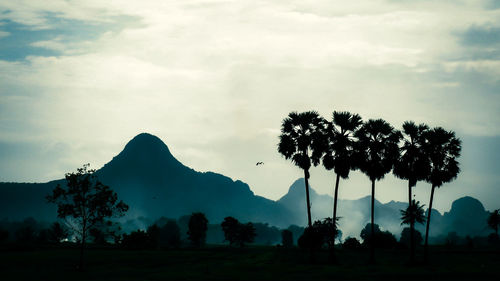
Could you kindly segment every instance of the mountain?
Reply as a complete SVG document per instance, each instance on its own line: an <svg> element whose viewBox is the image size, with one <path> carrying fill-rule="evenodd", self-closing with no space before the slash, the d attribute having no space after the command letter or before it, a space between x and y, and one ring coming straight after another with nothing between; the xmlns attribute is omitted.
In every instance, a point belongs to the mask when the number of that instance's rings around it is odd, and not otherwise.
<svg viewBox="0 0 500 281"><path fill-rule="evenodd" d="M276 202L254 194L246 183L212 172L199 172L184 165L174 157L165 143L155 136L144 133L138 135L128 142L120 153L96 172L100 180L114 189L122 200L130 206L126 219L137 219L143 217L154 220L162 216L176 218L197 211L204 212L211 223L219 224L225 216L233 216L242 221L262 222L281 227L287 227L291 224L306 225L306 211L304 179L299 179L292 183L287 193ZM21 220L30 216L34 217L38 220L53 221L56 216L56 206L46 203L45 197L58 184L65 184L65 179L43 183L0 183L0 219ZM455 231L461 235L470 235L487 234L486 218L489 214L478 200L471 197L464 197L453 202L451 210L443 215L433 209L431 236L445 235L450 231ZM370 219L370 195L356 200L339 200L338 205L339 224L344 236L358 236L362 228ZM407 203L392 201L384 204L375 200L375 218L377 224L397 235L401 234L400 215L399 210L406 208ZM314 220L332 216L332 196L319 194L311 187L310 191L312 214ZM416 227L423 233L424 227L420 225Z"/></svg>
<svg viewBox="0 0 500 281"><path fill-rule="evenodd" d="M283 227L288 226L291 221L285 209L273 201L254 194L246 183L212 172L198 172L185 166L176 159L165 144L158 137L144 133L133 138L118 155L96 172L99 179L104 183L112 187L118 194L120 199L129 204L130 208L127 214L127 218L136 218L142 216L152 218L158 218L162 216L175 218L197 211L205 212L210 221L218 222L227 216L233 216L243 221L260 221ZM64 183L64 179L42 184L6 183L0 184L0 218L19 219L30 216L45 220L53 220L56 214L55 206L46 203L45 198L58 183Z"/></svg>

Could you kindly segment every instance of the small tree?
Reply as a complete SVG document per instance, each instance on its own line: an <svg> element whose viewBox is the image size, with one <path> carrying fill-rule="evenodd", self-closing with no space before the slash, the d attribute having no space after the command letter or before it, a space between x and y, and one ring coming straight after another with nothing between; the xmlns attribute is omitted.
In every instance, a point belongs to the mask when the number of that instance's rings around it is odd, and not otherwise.
<svg viewBox="0 0 500 281"><path fill-rule="evenodd" d="M169 247L173 247L176 248L180 246L181 242L180 228L175 220L169 220L164 226L160 228L160 245Z"/></svg>
<svg viewBox="0 0 500 281"><path fill-rule="evenodd" d="M238 239L238 237L240 224L238 220L232 217L226 217L222 223L221 224L222 229L224 233L225 241L229 242L230 246L235 245Z"/></svg>
<svg viewBox="0 0 500 281"><path fill-rule="evenodd" d="M208 221L204 214L200 212L192 214L189 220L188 227L188 238L195 247L200 247L204 245L206 241L206 236L207 228Z"/></svg>
<svg viewBox="0 0 500 281"><path fill-rule="evenodd" d="M244 224L240 224L239 231L238 240L240 247L244 247L245 243L251 243L254 241L256 234L255 229L252 223L251 222Z"/></svg>
<svg viewBox="0 0 500 281"><path fill-rule="evenodd" d="M401 243L409 247L411 246L412 240L411 236L411 231L410 227L405 227L402 231L401 233L400 242ZM414 230L413 241L414 244L417 245L421 245L423 241L423 237L421 233L417 230Z"/></svg>
<svg viewBox="0 0 500 281"><path fill-rule="evenodd" d="M281 232L282 240L282 244L284 248L292 248L294 243L293 242L293 233L289 230L284 230Z"/></svg>
<svg viewBox="0 0 500 281"><path fill-rule="evenodd" d="M78 168L76 172L65 174L66 187L62 187L59 183L47 198L48 202L57 204L58 218L63 218L72 229L80 242L80 258L79 269L83 270L83 259L85 246L89 230L98 224L103 223L106 218L123 216L129 207L123 202L118 200L118 196L110 187L105 185L98 180L93 169L89 169L90 164L85 164L82 168Z"/></svg>
<svg viewBox="0 0 500 281"><path fill-rule="evenodd" d="M256 235L255 228L252 223L242 224L236 219L232 217L226 217L221 224L221 226L224 232L225 240L229 242L231 246L232 245L237 244L241 247L243 247L245 243L252 243Z"/></svg>
<svg viewBox="0 0 500 281"><path fill-rule="evenodd" d="M58 222L54 222L51 226L48 231L48 238L50 242L55 243L59 243L64 239L68 237L68 229L62 225Z"/></svg>
<svg viewBox="0 0 500 281"><path fill-rule="evenodd" d="M496 210L494 210L490 215L487 222L489 227L493 229L495 232L495 234L498 238L498 229L500 225L500 209Z"/></svg>

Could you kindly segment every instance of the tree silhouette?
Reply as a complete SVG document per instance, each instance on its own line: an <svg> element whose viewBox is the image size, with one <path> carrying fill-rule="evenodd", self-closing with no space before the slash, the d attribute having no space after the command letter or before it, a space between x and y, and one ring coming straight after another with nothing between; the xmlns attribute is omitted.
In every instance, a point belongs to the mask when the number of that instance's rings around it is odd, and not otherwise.
<svg viewBox="0 0 500 281"><path fill-rule="evenodd" d="M375 181L381 180L384 176L392 170L393 166L399 155L399 150L398 143L402 135L397 131L388 123L381 119L370 119L359 128L355 133L358 140L355 144L356 165L364 174L368 176L372 184L371 199L371 227L374 228L374 211L375 189ZM374 252L374 243L371 243L370 252L370 262L375 263ZM371 234L374 235L374 229L372 229Z"/></svg>
<svg viewBox="0 0 500 281"><path fill-rule="evenodd" d="M229 242L230 246L236 244L237 244L241 247L243 247L245 243L252 243L256 235L256 230L252 223L242 224L236 219L232 217L226 217L221 224L221 226L224 232L225 240Z"/></svg>
<svg viewBox="0 0 500 281"><path fill-rule="evenodd" d="M160 228L160 245L164 245L168 247L172 247L176 248L180 246L181 242L180 228L175 220L168 220L164 226Z"/></svg>
<svg viewBox="0 0 500 281"><path fill-rule="evenodd" d="M440 186L455 179L460 171L459 164L457 159L460 155L461 149L461 141L456 137L454 131L447 131L439 126L424 133L425 143L424 149L430 160L430 171L426 181L432 185L428 212L426 228L424 250L424 259L428 262L428 240L429 228L431 220L432 206L434 196L435 188Z"/></svg>
<svg viewBox="0 0 500 281"><path fill-rule="evenodd" d="M402 231L401 233L400 242L401 243L408 246L409 247L412 242L411 239L411 231L409 227L405 227ZM416 246L417 245L421 245L422 241L423 243L423 238L421 233L417 230L415 230L414 233L413 240Z"/></svg>
<svg viewBox="0 0 500 281"><path fill-rule="evenodd" d="M73 230L78 237L80 242L80 260L79 267L81 271L84 265L83 260L85 245L88 235L88 231L98 224L103 223L105 218L123 216L129 207L122 201L118 201L118 196L110 187L103 184L98 180L93 169L89 169L90 164L85 164L82 168L78 168L76 172L65 174L66 188L58 184L51 194L46 197L49 202L57 204L58 217L65 219L67 223Z"/></svg>
<svg viewBox="0 0 500 281"><path fill-rule="evenodd" d="M402 219L401 225L407 224L410 225L415 225L415 223L419 223L421 224L425 223L425 212L423 207L426 205L420 205L419 201L412 200L412 204L409 205L406 210L401 210L401 221Z"/></svg>
<svg viewBox="0 0 500 281"><path fill-rule="evenodd" d="M498 229L500 225L500 209L496 210L494 210L489 216L487 222L489 227L493 229L494 230L497 237L498 237Z"/></svg>
<svg viewBox="0 0 500 281"><path fill-rule="evenodd" d="M308 227L312 225L308 178L310 177L309 170L312 165L318 165L323 152L319 145L323 140L323 130L325 125L325 121L316 111L310 111L301 113L293 112L289 113L288 117L283 120L281 130L280 141L278 145L278 152L282 154L287 159L291 159L293 163L304 171L308 223Z"/></svg>
<svg viewBox="0 0 500 281"><path fill-rule="evenodd" d="M359 115L348 112L342 112L334 111L333 114L332 122L328 124L325 138L326 142L325 149L325 154L323 157L323 165L328 170L334 170L336 177L334 191L333 220L337 222L337 209L339 181L340 177L347 180L350 171L356 167L354 161L354 142L355 144L354 134L358 128L362 125L362 120ZM333 258L334 257L335 239L333 239L333 244L331 248ZM332 237L335 237L336 231L332 231Z"/></svg>
<svg viewBox="0 0 500 281"><path fill-rule="evenodd" d="M204 245L206 241L206 236L207 228L208 221L204 214L200 212L196 212L198 213L193 213L190 217L188 225L188 238L195 247L200 247Z"/></svg>
<svg viewBox="0 0 500 281"><path fill-rule="evenodd" d="M414 187L418 181L425 180L429 173L430 169L429 159L424 151L425 141L424 134L429 129L427 125L423 124L417 125L411 121L407 121L403 123L403 143L400 149L400 154L398 159L395 164L393 172L397 177L408 181L408 203L410 208L412 204L412 187ZM410 222L410 261L414 263L415 255L415 249L414 236L415 228L414 223Z"/></svg>
<svg viewBox="0 0 500 281"><path fill-rule="evenodd" d="M282 230L281 234L282 238L282 244L284 248L292 248L294 243L293 240L293 235L292 231L285 229L286 230Z"/></svg>
<svg viewBox="0 0 500 281"><path fill-rule="evenodd" d="M235 245L238 239L239 231L240 224L238 220L232 217L226 217L222 223L221 224L222 229L224 233L225 240L229 242L230 246Z"/></svg>
<svg viewBox="0 0 500 281"><path fill-rule="evenodd" d="M49 241L55 243L59 243L64 239L68 237L68 229L62 225L58 222L54 222L51 226L48 231L48 237Z"/></svg>

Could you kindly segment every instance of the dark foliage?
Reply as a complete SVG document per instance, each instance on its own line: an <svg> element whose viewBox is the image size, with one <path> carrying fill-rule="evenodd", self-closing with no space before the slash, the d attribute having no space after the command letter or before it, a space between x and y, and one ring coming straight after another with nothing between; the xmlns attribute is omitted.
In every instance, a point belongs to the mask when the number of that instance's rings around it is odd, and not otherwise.
<svg viewBox="0 0 500 281"><path fill-rule="evenodd" d="M361 232L360 236L363 240L363 245L372 246L372 245L376 248L396 248L398 244L397 240L393 234L388 231L381 231L378 225L375 224L374 227L375 230L373 236L371 234L371 225L372 224L368 223Z"/></svg>
<svg viewBox="0 0 500 281"><path fill-rule="evenodd" d="M238 245L241 247L243 247L245 243L252 243L254 240L256 235L255 228L252 223L242 224L236 219L232 217L226 217L221 224L222 229L224 230L225 241L227 241L232 245Z"/></svg>
<svg viewBox="0 0 500 281"><path fill-rule="evenodd" d="M357 249L361 247L361 243L356 238L352 237L347 237L342 245L342 247L345 249Z"/></svg>
<svg viewBox="0 0 500 281"><path fill-rule="evenodd" d="M498 229L500 225L500 209L498 210L494 210L490 215L487 222L489 227L494 230L496 235L498 236Z"/></svg>
<svg viewBox="0 0 500 281"><path fill-rule="evenodd" d="M180 228L175 220L168 220L165 224L165 225L160 228L159 238L159 242L160 246L176 248L180 246L181 242Z"/></svg>
<svg viewBox="0 0 500 281"><path fill-rule="evenodd" d="M122 201L118 201L118 196L110 187L105 185L98 180L93 169L89 169L90 164L86 164L73 173L68 173L65 175L66 183L66 188L58 184L51 194L47 196L48 202L56 204L57 206L58 217L66 220L71 225L81 244L80 259L80 269L83 269L83 254L89 230L95 228L98 224L102 224L106 218L123 216L129 207Z"/></svg>
<svg viewBox="0 0 500 281"><path fill-rule="evenodd" d="M324 246L332 247L337 236L332 235L332 233L338 234L336 227L332 222L332 218L326 218L321 221L319 220L315 221L312 227L307 227L304 232L299 238L298 242L298 246L303 249L312 249L314 250L322 248Z"/></svg>
<svg viewBox="0 0 500 281"><path fill-rule="evenodd" d="M9 237L9 232L7 230L3 229L0 228L0 243L3 243L7 241Z"/></svg>
<svg viewBox="0 0 500 281"><path fill-rule="evenodd" d="M327 122L315 111L309 111L300 113L292 112L282 121L280 140L278 146L278 152L283 155L286 159L291 159L294 164L304 170L304 174L306 195L306 208L308 220L308 227L312 226L311 211L308 180L310 175L309 172L311 165L317 166L324 152L324 130Z"/></svg>
<svg viewBox="0 0 500 281"><path fill-rule="evenodd" d="M282 238L282 246L285 248L292 248L294 244L293 239L293 233L289 230L285 230L287 229L283 230L282 230L281 234Z"/></svg>
<svg viewBox="0 0 500 281"><path fill-rule="evenodd" d="M134 231L129 234L124 234L123 237L122 242L122 246L126 248L126 249L137 250L152 248L152 244L153 244L149 236L146 232L141 230L136 230L138 231Z"/></svg>
<svg viewBox="0 0 500 281"><path fill-rule="evenodd" d="M410 231L411 231L409 227L405 227L402 231L401 233L400 242L401 243L404 245L409 247L410 245L411 239L411 235ZM423 241L423 237L421 233L417 230L414 230L414 240L416 245L421 245Z"/></svg>
<svg viewBox="0 0 500 281"><path fill-rule="evenodd" d="M193 246L197 247L201 247L206 243L206 239L207 227L208 221L204 214L200 212L192 214L189 220L188 227L188 238L191 242Z"/></svg>
<svg viewBox="0 0 500 281"><path fill-rule="evenodd" d="M59 243L64 239L68 238L69 234L68 228L62 225L58 222L54 222L48 230L48 238L49 242L54 243Z"/></svg>

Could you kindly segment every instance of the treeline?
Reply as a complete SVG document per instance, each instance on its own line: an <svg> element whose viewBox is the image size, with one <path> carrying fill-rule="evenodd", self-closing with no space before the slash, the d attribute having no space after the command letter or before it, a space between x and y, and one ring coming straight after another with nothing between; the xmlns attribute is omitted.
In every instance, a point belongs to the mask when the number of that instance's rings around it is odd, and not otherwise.
<svg viewBox="0 0 500 281"><path fill-rule="evenodd" d="M109 222L89 230L88 242L94 246L102 246L135 250L163 250L183 248L225 245L232 247L244 247L248 245L262 245L288 248L297 247L306 250L311 248L318 249L329 249L333 243L331 236L331 223L327 220L315 221L316 231L304 233L304 228L292 224L286 229L282 229L262 223L242 223L232 217L227 217L219 224L213 224L206 220L206 230L202 221L201 227L192 226L202 231L191 239L189 225L192 215L186 215L176 219L161 217L143 229L124 231L122 227L129 228L136 223L131 220L127 221L123 225L117 222ZM39 222L32 218L28 218L22 221L0 220L0 249L23 250L49 246L73 246L81 244L79 239L64 222L55 222L51 223ZM454 231L447 234L435 237L436 245L442 245L451 248L458 246L465 246L469 248L480 248L494 246L500 246L500 240L495 231L487 236L460 236ZM375 233L373 243L377 248L396 249L408 249L410 245L410 228L406 227L401 231L399 241L393 233L382 230L378 225L374 225ZM372 244L371 231L371 224L367 223L359 234L360 240L354 237L347 237L342 240L342 233L339 229L335 238L339 242L338 246L344 249L358 249L367 248ZM488 221L492 230L497 230L499 225L497 210L490 215ZM423 243L423 237L421 233L415 230L415 244L420 247Z"/></svg>

